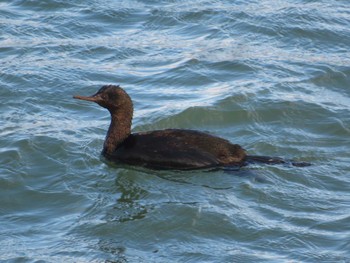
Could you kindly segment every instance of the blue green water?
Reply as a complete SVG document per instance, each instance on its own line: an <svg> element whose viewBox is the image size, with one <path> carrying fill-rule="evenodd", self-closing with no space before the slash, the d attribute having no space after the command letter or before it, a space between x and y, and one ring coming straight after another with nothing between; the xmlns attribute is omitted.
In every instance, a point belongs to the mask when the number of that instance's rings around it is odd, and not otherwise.
<svg viewBox="0 0 350 263"><path fill-rule="evenodd" d="M0 2L0 262L350 262L350 7L348 0L227 1L215 0L173 1L51 0L13 0ZM109 121L109 113L99 106L71 99L73 94L91 95L104 84L119 84L127 90L134 102L135 111L133 131L169 128L186 128L206 131L242 145L251 154L278 156L313 163L310 167L252 165L237 171L160 172L132 167L111 166L99 158Z"/></svg>

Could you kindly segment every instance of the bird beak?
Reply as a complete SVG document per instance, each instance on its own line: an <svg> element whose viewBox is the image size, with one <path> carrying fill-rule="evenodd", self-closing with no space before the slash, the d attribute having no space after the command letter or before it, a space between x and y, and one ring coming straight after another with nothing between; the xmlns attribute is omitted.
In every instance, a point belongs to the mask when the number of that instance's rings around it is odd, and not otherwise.
<svg viewBox="0 0 350 263"><path fill-rule="evenodd" d="M100 97L98 96L92 95L94 96L81 96L77 95L72 97L75 99L83 100L87 101L96 102L96 103L100 101Z"/></svg>

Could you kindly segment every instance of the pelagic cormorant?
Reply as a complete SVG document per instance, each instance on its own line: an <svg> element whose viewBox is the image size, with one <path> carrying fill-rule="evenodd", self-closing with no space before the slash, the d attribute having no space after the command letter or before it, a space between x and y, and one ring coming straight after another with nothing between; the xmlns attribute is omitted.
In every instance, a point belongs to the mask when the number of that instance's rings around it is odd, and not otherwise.
<svg viewBox="0 0 350 263"><path fill-rule="evenodd" d="M91 96L74 96L75 99L84 100L94 102L109 110L111 117L111 122L104 143L102 154L107 160L115 162L141 166L156 169L168 169L185 170L215 167L239 167L245 165L250 162L261 162L271 164L286 163L286 161L280 158L274 158L263 156L249 156L241 146L237 144L233 144L227 140L200 131L181 129L169 129L135 133L131 133L131 126L133 114L133 106L131 98L121 87L113 85L105 85L97 93ZM305 163L298 163L290 162L296 166L303 166L308 165Z"/></svg>

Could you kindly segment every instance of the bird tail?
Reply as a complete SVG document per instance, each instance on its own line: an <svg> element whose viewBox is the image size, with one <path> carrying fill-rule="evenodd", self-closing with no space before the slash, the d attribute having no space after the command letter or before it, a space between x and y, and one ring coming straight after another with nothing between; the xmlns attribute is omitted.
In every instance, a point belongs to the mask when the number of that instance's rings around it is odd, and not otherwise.
<svg viewBox="0 0 350 263"><path fill-rule="evenodd" d="M292 160L286 160L282 158L278 157L262 156L252 155L248 155L245 160L247 164L256 163L262 163L271 165L282 164L290 164L297 167L302 167L309 166L312 164L305 162L296 162Z"/></svg>

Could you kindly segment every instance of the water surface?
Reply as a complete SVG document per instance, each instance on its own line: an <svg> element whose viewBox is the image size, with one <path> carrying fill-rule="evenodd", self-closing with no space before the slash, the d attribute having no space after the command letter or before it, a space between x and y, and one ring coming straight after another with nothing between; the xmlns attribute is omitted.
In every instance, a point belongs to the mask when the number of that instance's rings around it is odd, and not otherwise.
<svg viewBox="0 0 350 263"><path fill-rule="evenodd" d="M241 1L196 0L192 1L133 1L91 0L86 1L34 0L0 1L0 259L9 262L350 262L350 166L349 145L350 125L350 9L346 0ZM127 90L134 102L135 111L133 131L169 128L186 128L206 131L240 144L251 154L278 156L313 163L310 167L300 167L255 165L236 171L160 172L138 168L110 165L101 160L100 153L109 120L108 112L96 105L73 100L73 94L90 95L104 84L119 84Z"/></svg>

